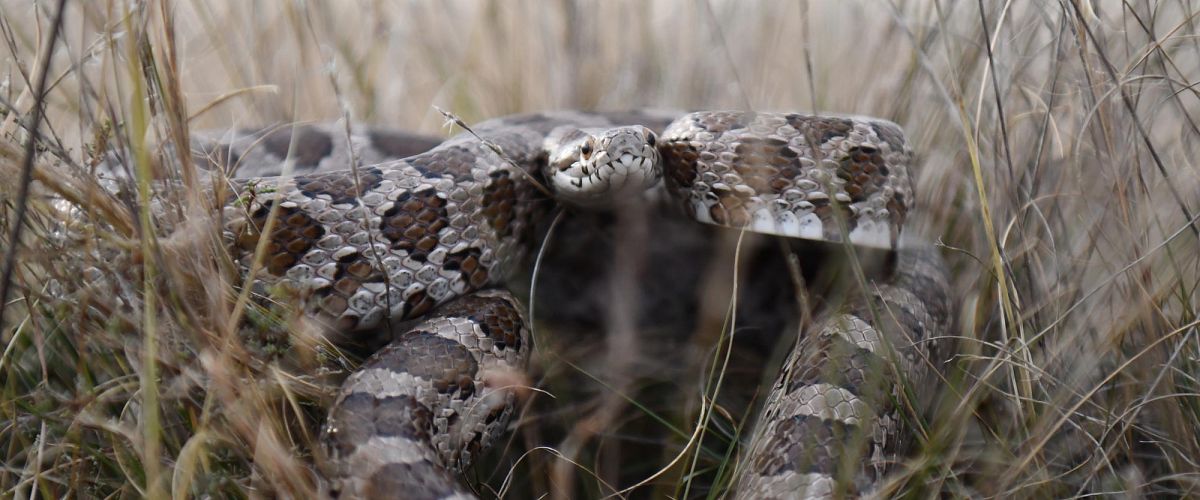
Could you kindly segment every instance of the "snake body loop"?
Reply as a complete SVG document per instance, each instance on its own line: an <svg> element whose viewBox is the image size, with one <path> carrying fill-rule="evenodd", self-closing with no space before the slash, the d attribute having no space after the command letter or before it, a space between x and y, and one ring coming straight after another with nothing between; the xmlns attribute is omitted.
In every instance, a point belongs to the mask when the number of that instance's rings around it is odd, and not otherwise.
<svg viewBox="0 0 1200 500"><path fill-rule="evenodd" d="M301 127L289 134L236 135L196 141L200 157L216 166L260 177L237 180L223 205L223 236L249 287L266 299L292 300L340 341L362 344L383 336L386 344L346 380L323 428L317 462L332 495L346 497L471 498L456 476L506 430L532 347L521 305L499 287L512 276L536 241L535 229L554 205L534 182L550 184L560 201L575 208L607 208L666 179L666 190L687 215L703 223L783 236L899 250L895 273L880 283L871 282L804 332L769 396L738 470L738 498L792 498L866 492L885 474L904 441L911 437L896 404L906 383L918 387L936 361L934 343L950 317L945 277L936 252L924 247L903 248L900 233L913 199L909 168L912 156L897 125L882 120L786 113L702 112L678 116L560 112L498 118L439 144L391 131L365 131L347 138L330 127ZM276 177L289 157L295 176ZM255 259L262 259L262 271L249 275ZM351 156L362 161L358 169L347 170Z"/></svg>

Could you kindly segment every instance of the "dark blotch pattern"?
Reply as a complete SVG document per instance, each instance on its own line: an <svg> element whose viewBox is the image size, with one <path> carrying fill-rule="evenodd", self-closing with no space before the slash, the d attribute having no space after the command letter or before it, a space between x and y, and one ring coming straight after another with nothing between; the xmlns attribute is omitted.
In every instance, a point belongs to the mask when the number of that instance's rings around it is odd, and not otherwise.
<svg viewBox="0 0 1200 500"><path fill-rule="evenodd" d="M674 194L688 193L695 182L697 173L695 167L699 153L695 147L685 141L665 141L659 148L664 166L664 173L668 186ZM686 196L678 196L683 200Z"/></svg>
<svg viewBox="0 0 1200 500"><path fill-rule="evenodd" d="M459 271L463 275L469 286L468 291L478 290L487 284L489 276L487 270L482 264L480 260L481 253L478 248L469 247L460 251L449 253L446 258L443 264L444 269L455 271Z"/></svg>
<svg viewBox="0 0 1200 500"><path fill-rule="evenodd" d="M867 199L881 188L887 181L889 170L883 157L878 149L867 146L851 147L840 160L836 175L846 182L844 189L854 203Z"/></svg>
<svg viewBox="0 0 1200 500"><path fill-rule="evenodd" d="M450 224L446 210L447 200L439 196L434 188L430 187L419 191L407 191L399 196L391 208L384 212L381 219L381 232L392 244L392 248L407 251L409 256L419 262L425 262L429 252L438 247L438 233Z"/></svg>
<svg viewBox="0 0 1200 500"><path fill-rule="evenodd" d="M814 206L813 212L826 224L825 231L826 237L831 241L841 241L841 231L837 229L837 224L838 218L846 224L846 230L845 234L849 234L857 225L857 220L853 215L849 207L844 203L833 203L828 199L816 199L810 201Z"/></svg>
<svg viewBox="0 0 1200 500"><path fill-rule="evenodd" d="M856 304L851 313L861 318L872 318L871 311L875 310L878 323L874 326L881 334L892 340L893 346L902 356L915 356L916 347L912 344L918 344L929 336L929 329L938 326L930 323L926 312L921 304L909 303L896 294L885 294L881 296L872 293L870 307L865 303Z"/></svg>
<svg viewBox="0 0 1200 500"><path fill-rule="evenodd" d="M405 306L403 316L404 319L412 319L420 317L431 311L437 302L432 298L423 290L421 290L411 295L405 302Z"/></svg>
<svg viewBox="0 0 1200 500"><path fill-rule="evenodd" d="M481 205L483 213L498 237L503 238L512 236L517 223L518 191L516 184L507 170L495 170L490 175L490 180L484 188L483 198Z"/></svg>
<svg viewBox="0 0 1200 500"><path fill-rule="evenodd" d="M493 297L485 297L467 296L443 307L441 314L448 317L466 317L477 323L485 334L494 341L496 346L501 349L519 350L521 346L521 337L520 333L523 322L516 308L508 301Z"/></svg>
<svg viewBox="0 0 1200 500"><path fill-rule="evenodd" d="M334 277L335 283L334 287L344 287L344 285L338 285L342 279L353 279L356 283L373 282L381 282L385 280L385 276L381 269L377 266L373 265L371 259L360 252L355 252L341 256L338 260L336 265L337 269Z"/></svg>
<svg viewBox="0 0 1200 500"><path fill-rule="evenodd" d="M336 438L326 433L325 440L340 456L350 455L356 447L377 435L399 437L404 437L421 442L429 442L432 425L432 415L430 410L410 395L380 398L366 392L354 392L347 395L331 410L327 427L337 428Z"/></svg>
<svg viewBox="0 0 1200 500"><path fill-rule="evenodd" d="M297 188L310 197L316 198L326 194L333 204L358 204L359 188L364 193L378 187L383 179L381 171L374 167L357 169L358 177L356 184L355 170L342 171L297 177L295 179Z"/></svg>
<svg viewBox="0 0 1200 500"><path fill-rule="evenodd" d="M360 289L363 283L374 282L386 282L386 275L378 266L374 265L370 256L366 256L359 252L353 252L341 256L336 263L336 270L332 284L313 291L323 312L333 317L341 316L348 307L350 298Z"/></svg>
<svg viewBox="0 0 1200 500"><path fill-rule="evenodd" d="M298 168L303 169L316 167L321 161L332 153L334 147L332 138L327 134L311 126L302 126L300 127L282 127L270 133L262 140L261 145L265 150L279 158L285 158L291 146L294 159ZM292 140L293 129L296 135L294 144Z"/></svg>
<svg viewBox="0 0 1200 500"><path fill-rule="evenodd" d="M778 157L774 164L778 169L778 176L769 180L771 191L778 194L792 187L796 181L803 178L803 171L799 153L786 144L781 144L777 151Z"/></svg>
<svg viewBox="0 0 1200 500"><path fill-rule="evenodd" d="M466 347L457 341L441 337L432 332L417 330L406 333L398 340L390 344L369 359L363 368L384 369L400 373L405 373L428 380L438 392L464 400L475 393L474 377L478 369L477 363Z"/></svg>
<svg viewBox="0 0 1200 500"><path fill-rule="evenodd" d="M373 129L368 132L368 137L373 147L384 153L389 158L405 158L427 152L441 143L440 139L433 137L399 131Z"/></svg>
<svg viewBox="0 0 1200 500"><path fill-rule="evenodd" d="M695 120L695 124L702 129L715 134L719 134L727 131L745 128L754 118L754 113L734 112L718 112L716 113L709 113L700 118Z"/></svg>
<svg viewBox="0 0 1200 500"><path fill-rule="evenodd" d="M276 276L281 276L305 254L325 233L323 226L310 216L297 207L279 207L277 220L266 247L264 263L268 272ZM250 214L247 226L237 235L235 245L245 256L254 252L274 202L269 201Z"/></svg>
<svg viewBox="0 0 1200 500"><path fill-rule="evenodd" d="M799 346L800 360L796 365L797 369L790 380L786 392L791 393L805 386L823 383L832 384L847 390L861 398L873 407L880 407L883 390L887 384L885 366L882 359L870 351L858 347L838 335L822 335L807 339Z"/></svg>
<svg viewBox="0 0 1200 500"><path fill-rule="evenodd" d="M734 153L739 157L734 162L744 183L759 193L768 193L777 194L792 186L793 182L800 174L797 154L787 147L788 142L778 139L761 139L746 137L735 146ZM790 157L780 152L791 153ZM788 177L787 173L794 174Z"/></svg>
<svg viewBox="0 0 1200 500"><path fill-rule="evenodd" d="M920 248L899 253L897 267L899 272L896 287L920 292L924 308L934 321L940 324L948 323L951 313L951 300L947 294L946 273L945 264L935 249L929 248Z"/></svg>
<svg viewBox="0 0 1200 500"><path fill-rule="evenodd" d="M835 138L847 136L853 128L853 122L849 119L833 117L819 117L790 114L785 117L792 127L804 132L810 143L816 147Z"/></svg>
<svg viewBox="0 0 1200 500"><path fill-rule="evenodd" d="M860 461L848 459L847 453L858 457L869 456L870 437L864 429L839 422L810 416L796 415L781 421L767 438L773 446L770 452L759 456L752 467L755 471L768 476L790 470L799 473L837 473L842 463L854 464ZM804 435L804 440L795 438ZM844 493L854 494L853 490Z"/></svg>
<svg viewBox="0 0 1200 500"><path fill-rule="evenodd" d="M717 194L719 202L710 207L710 218L719 224L740 227L748 225L751 221L751 215L745 203L750 197L729 189L713 189L713 193Z"/></svg>

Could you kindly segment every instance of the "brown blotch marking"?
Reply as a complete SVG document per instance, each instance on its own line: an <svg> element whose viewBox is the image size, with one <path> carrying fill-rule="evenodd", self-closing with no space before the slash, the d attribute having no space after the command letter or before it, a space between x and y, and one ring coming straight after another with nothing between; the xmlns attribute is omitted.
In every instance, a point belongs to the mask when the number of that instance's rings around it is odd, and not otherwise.
<svg viewBox="0 0 1200 500"><path fill-rule="evenodd" d="M276 276L281 276L324 236L325 230L321 224L298 207L281 207L278 210L277 220L265 249L265 262L268 272ZM254 252L274 202L274 200L266 202L249 216L248 223L236 237L235 246L246 256Z"/></svg>
<svg viewBox="0 0 1200 500"><path fill-rule="evenodd" d="M495 344L499 349L521 350L521 329L525 326L519 313L509 301L495 297L489 297L467 296L444 306L440 314L449 317L466 317L478 324L480 328Z"/></svg>
<svg viewBox="0 0 1200 500"><path fill-rule="evenodd" d="M491 181L484 187L483 198L481 203L482 211L499 238L507 238L514 234L514 224L518 217L517 210L518 201L516 184L508 171L500 169L489 174Z"/></svg>
<svg viewBox="0 0 1200 500"><path fill-rule="evenodd" d="M359 288L359 282L349 277L344 277L334 282L333 290L345 297L351 297Z"/></svg>
<svg viewBox="0 0 1200 500"><path fill-rule="evenodd" d="M332 317L338 317L348 309L348 302L346 298L339 295L328 295L320 299L320 307L325 313Z"/></svg>
<svg viewBox="0 0 1200 500"><path fill-rule="evenodd" d="M733 149L738 158L734 163L738 174L742 177L744 183L759 193L778 193L792 185L791 179L780 175L781 170L773 163L778 162L777 153L781 145L786 146L786 142L775 139L761 140L747 137Z"/></svg>
<svg viewBox="0 0 1200 500"><path fill-rule="evenodd" d="M375 167L358 168L358 183L355 182L354 170L341 171L322 174L299 176L294 179L298 190L313 198L323 195L328 195L333 204L358 204L359 184L363 194L379 186L383 179L381 171Z"/></svg>
<svg viewBox="0 0 1200 500"><path fill-rule="evenodd" d="M894 296L871 294L871 304L859 303L852 307L849 312L861 318L869 318L872 310L877 311L887 311L886 317L880 317L881 324L875 326L878 331L892 338L901 338L919 342L929 337L929 329L937 327L922 320L927 313L920 304L914 305ZM912 349L912 343L908 342L909 347L898 349L901 354Z"/></svg>
<svg viewBox="0 0 1200 500"><path fill-rule="evenodd" d="M365 280L374 275L382 275L372 265L364 259L354 261L348 265L342 264L337 265L339 274L343 273L360 280Z"/></svg>
<svg viewBox="0 0 1200 500"><path fill-rule="evenodd" d="M439 196L434 188L430 187L417 192L407 191L401 194L390 208L382 214L380 231L392 244L392 248L407 251L410 257L419 262L425 262L429 252L438 244L438 233L450 224L446 210L447 200Z"/></svg>
<svg viewBox="0 0 1200 500"><path fill-rule="evenodd" d="M513 231L520 243L517 248L533 248L538 240L537 228L550 212L554 205L526 176L520 175L516 181L516 217L512 224L515 227Z"/></svg>
<svg viewBox="0 0 1200 500"><path fill-rule="evenodd" d="M664 171L668 186L674 192L679 193L691 190L697 176L696 165L699 154L696 148L687 142L681 141L672 141L668 143L664 142L659 148L664 166Z"/></svg>
<svg viewBox="0 0 1200 500"><path fill-rule="evenodd" d="M834 474L845 455L862 456L864 446L873 446L868 440L860 438L861 428L834 420L824 420L818 417L803 415L795 415L780 421L766 439L775 445L756 458L752 469L769 477L787 471L793 471L797 473L815 473ZM854 494L853 489L847 493Z"/></svg>
<svg viewBox="0 0 1200 500"><path fill-rule="evenodd" d="M418 251L427 253L433 249L437 245L438 241L436 238L430 236L426 236L417 241L416 246Z"/></svg>
<svg viewBox="0 0 1200 500"><path fill-rule="evenodd" d="M785 117L790 125L797 130L804 132L809 144L813 145L816 150L823 144L834 138L847 136L853 129L853 122L849 119L833 117L809 116L790 114Z"/></svg>
<svg viewBox="0 0 1200 500"><path fill-rule="evenodd" d="M320 303L325 311L336 316L345 310L349 303L349 299L360 290L363 283L374 282L386 282L386 276L382 269L373 264L373 260L359 252L353 252L340 257L337 262L332 284L321 288L314 291L314 296L319 297ZM330 304L331 308L325 305Z"/></svg>
<svg viewBox="0 0 1200 500"><path fill-rule="evenodd" d="M748 225L751 221L751 216L742 195L734 191L721 189L723 190L714 190L718 197L718 202L710 208L710 216L715 223L739 228Z"/></svg>
<svg viewBox="0 0 1200 500"><path fill-rule="evenodd" d="M813 211L821 220L823 224L825 235L829 241L841 241L839 222L835 217L839 217L846 226L847 234L857 226L857 221L853 218L849 207L844 203L832 203L829 199L809 200L815 207ZM835 206L837 211L835 215Z"/></svg>
<svg viewBox="0 0 1200 500"><path fill-rule="evenodd" d="M433 421L431 410L420 403L411 395L403 395L392 397L382 397L366 392L351 392L343 397L330 412L330 421L339 431L335 434L326 434L322 436L322 441L336 450L339 455L346 456L353 453L354 449L376 436L405 437L420 442L428 442Z"/></svg>
<svg viewBox="0 0 1200 500"><path fill-rule="evenodd" d="M510 346L515 350L519 350L521 346L520 330L522 325L522 321L515 311L508 307L488 308L472 318L479 321L483 331L492 339L497 347L504 349Z"/></svg>
<svg viewBox="0 0 1200 500"><path fill-rule="evenodd" d="M403 318L410 319L420 317L428 313L435 306L435 301L427 295L425 290L414 292L405 302Z"/></svg>
<svg viewBox="0 0 1200 500"><path fill-rule="evenodd" d="M417 329L405 333L396 341L390 344L371 358L364 367L385 369L399 373L406 373L429 381L438 392L465 400L475 394L474 378L478 370L478 364L466 347L457 341L442 337L433 332Z"/></svg>
<svg viewBox="0 0 1200 500"><path fill-rule="evenodd" d="M950 304L949 299L946 295L946 287L941 260L934 254L911 252L902 252L898 258L902 261L896 265L898 269L904 270L896 282L896 286L912 290L922 290L926 296L923 305L930 317L939 323L945 323L950 315Z"/></svg>
<svg viewBox="0 0 1200 500"><path fill-rule="evenodd" d="M880 189L887 181L889 170L887 165L879 150L873 147L865 146L852 147L840 160L836 175L845 181L845 189L853 203L865 200Z"/></svg>
<svg viewBox="0 0 1200 500"><path fill-rule="evenodd" d="M882 398L886 398L886 389L890 382L885 376L885 360L871 351L861 348L836 333L830 333L805 337L797 351L791 377L785 391L791 394L804 386L824 383L834 385L855 395L874 406L882 404ZM826 320L836 322L842 320L834 318Z"/></svg>
<svg viewBox="0 0 1200 500"><path fill-rule="evenodd" d="M441 140L435 137L426 136L398 131L382 130L372 130L367 134L372 146L388 157L397 159L404 158L427 152L440 144Z"/></svg>
<svg viewBox="0 0 1200 500"><path fill-rule="evenodd" d="M715 134L719 134L731 130L741 129L746 127L752 119L753 115L741 112L719 112L715 113L707 113L700 116L696 119L695 124L702 129Z"/></svg>
<svg viewBox="0 0 1200 500"><path fill-rule="evenodd" d="M297 166L303 168L315 168L321 161L332 153L334 145L331 136L311 126L302 126L300 127L282 127L268 134L261 142L262 147L268 152L280 158L286 158L290 147L293 145L292 135L293 129L296 135L292 152Z"/></svg>
<svg viewBox="0 0 1200 500"><path fill-rule="evenodd" d="M770 182L776 193L780 193L793 185L797 179L801 179L804 175L804 168L800 158L800 154L785 144L777 150L775 166L777 166L779 170L778 176Z"/></svg>
<svg viewBox="0 0 1200 500"><path fill-rule="evenodd" d="M448 254L442 267L447 270L459 271L468 285L468 292L480 289L488 283L488 271L479 260L481 253L479 249L470 247L460 251Z"/></svg>

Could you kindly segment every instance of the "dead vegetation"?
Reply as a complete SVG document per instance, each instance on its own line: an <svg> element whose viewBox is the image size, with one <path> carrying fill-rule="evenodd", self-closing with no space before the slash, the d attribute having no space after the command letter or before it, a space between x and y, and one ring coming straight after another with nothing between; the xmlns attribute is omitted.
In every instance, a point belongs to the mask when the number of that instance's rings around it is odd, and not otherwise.
<svg viewBox="0 0 1200 500"><path fill-rule="evenodd" d="M160 145L185 145L188 131L342 118L442 134L436 104L468 121L538 109L722 108L853 113L885 117L903 125L920 159L918 231L942 243L950 261L958 316L954 333L961 353L938 388L945 395L929 412L921 442L894 475L894 491L1009 497L1058 497L1102 493L1193 497L1200 489L1200 298L1200 6L1191 0L1014 2L925 0L868 2L610 1L315 2L67 1L60 30L55 29L57 2L0 0L4 66L0 79L0 217L4 255L15 256L0 331L0 490L5 497L308 495L317 480L310 466L315 427L339 365L305 324L256 309L228 281L229 268L203 216L212 210L180 190L174 235L159 239L145 198ZM554 491L565 497L719 497L729 481L747 411L701 382L722 373L712 336L678 340L703 361L685 368L626 363L620 377L594 360L623 361L622 351L596 356L604 346L639 349L622 336L578 346L567 333L540 331L539 385L552 396L535 397L512 439L468 475L482 496L534 497ZM108 197L89 174L108 143L132 152L128 162L143 182L130 198ZM94 277L139 265L144 281L117 285ZM732 274L706 280L716 307L726 306ZM199 182L196 169L185 161L176 178L185 187ZM121 293L142 290L145 304L113 302ZM702 446L684 446L702 428ZM23 193L26 165L35 182ZM31 136L36 158L24 163Z"/></svg>

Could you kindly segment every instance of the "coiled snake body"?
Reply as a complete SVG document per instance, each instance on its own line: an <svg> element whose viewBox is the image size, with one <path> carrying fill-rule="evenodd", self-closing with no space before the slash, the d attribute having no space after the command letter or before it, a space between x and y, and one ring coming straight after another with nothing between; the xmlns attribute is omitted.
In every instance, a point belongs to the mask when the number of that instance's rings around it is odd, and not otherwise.
<svg viewBox="0 0 1200 500"><path fill-rule="evenodd" d="M531 345L521 305L496 285L504 283L535 243L534 229L553 204L534 182L539 179L554 189L556 201L581 209L603 209L652 187L661 175L676 204L697 221L769 234L893 249L913 199L908 169L911 156L899 127L883 120L776 113L704 112L680 116L658 133L661 115L562 113L514 116L486 122L423 153L408 156L433 144L405 147L405 138L373 132L348 137L315 127L301 128L290 147L297 177L238 180L224 206L224 233L233 257L247 274L259 259L263 267L244 284L265 295L290 297L342 342L384 336L389 341L346 380L323 428L318 465L335 497L472 498L455 476L506 429L516 394L506 374L525 371ZM932 342L949 317L942 266L934 250L920 247L900 250L894 275L826 313L804 333L770 394L738 473L737 496L747 498L793 498L864 492L886 471L906 434L896 407L903 381L918 382L931 364ZM260 175L273 173L289 149L289 141L242 136L207 142L207 158ZM347 149L353 149L361 168L331 172L347 162ZM409 320L401 330L388 330L400 320Z"/></svg>

